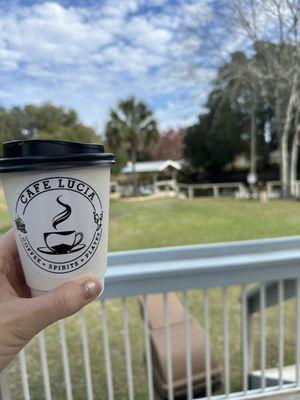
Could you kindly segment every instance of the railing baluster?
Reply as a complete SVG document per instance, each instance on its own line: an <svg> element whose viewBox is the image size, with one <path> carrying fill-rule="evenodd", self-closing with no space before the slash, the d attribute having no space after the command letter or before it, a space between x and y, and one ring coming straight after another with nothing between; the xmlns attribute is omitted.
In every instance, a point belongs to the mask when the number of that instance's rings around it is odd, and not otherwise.
<svg viewBox="0 0 300 400"><path fill-rule="evenodd" d="M242 287L242 336L243 368L243 390L245 395L247 394L248 388L248 367L249 363L248 354L248 337L247 316L247 312L246 291L246 287L244 284Z"/></svg>
<svg viewBox="0 0 300 400"><path fill-rule="evenodd" d="M22 383L24 400L30 400L30 396L28 378L27 369L26 365L25 350L21 350L20 354L19 352L19 356L21 375Z"/></svg>
<svg viewBox="0 0 300 400"><path fill-rule="evenodd" d="M205 331L205 357L206 379L206 395L208 399L211 398L212 389L211 384L211 363L210 342L210 323L209 302L208 289L204 289L204 309Z"/></svg>
<svg viewBox="0 0 300 400"><path fill-rule="evenodd" d="M296 280L296 372L295 370L296 376L296 383L298 387L300 384L300 278L299 278L297 279Z"/></svg>
<svg viewBox="0 0 300 400"><path fill-rule="evenodd" d="M186 365L187 387L187 398L188 400L192 400L193 394L192 372L191 352L190 335L190 325L189 304L189 296L187 291L183 291L184 307L184 312L185 334L185 345L186 361Z"/></svg>
<svg viewBox="0 0 300 400"><path fill-rule="evenodd" d="M64 320L60 320L59 322L59 326L61 342L62 355L64 374L65 385L66 395L67 400L73 400L72 391L71 379L70 372L67 345L65 333Z"/></svg>
<svg viewBox="0 0 300 400"><path fill-rule="evenodd" d="M134 396L134 388L133 383L132 368L131 349L130 342L129 329L128 318L127 299L123 297L122 302L122 313L123 317L124 333L125 346L126 366L127 377L128 389L128 399L133 400Z"/></svg>
<svg viewBox="0 0 300 400"><path fill-rule="evenodd" d="M265 391L266 383L265 375L266 363L266 347L265 326L266 319L265 312L265 304L266 306L265 297L265 284L261 282L260 287L260 357L261 379L261 385L262 391Z"/></svg>
<svg viewBox="0 0 300 400"><path fill-rule="evenodd" d="M88 341L88 336L86 322L86 321L83 308L80 312L81 333L83 350L84 361L85 373L86 380L87 398L89 400L93 400L93 391L92 380L90 362L89 346Z"/></svg>
<svg viewBox="0 0 300 400"><path fill-rule="evenodd" d="M229 342L229 323L228 300L228 287L226 286L227 287L223 287L223 327L224 349L224 385L225 393L226 397L228 397L230 392L230 365Z"/></svg>
<svg viewBox="0 0 300 400"><path fill-rule="evenodd" d="M112 372L111 363L110 352L109 339L107 323L106 314L105 304L104 300L100 300L101 308L101 315L103 330L103 335L104 351L106 370L107 385L108 395L109 400L113 400L114 398L113 384L112 377Z"/></svg>
<svg viewBox="0 0 300 400"><path fill-rule="evenodd" d="M149 326L148 311L148 304L147 297L145 294L143 297L143 305L144 327L145 343L146 357L147 370L148 390L148 394L149 400L154 400L153 378L152 363L151 347L150 342Z"/></svg>
<svg viewBox="0 0 300 400"><path fill-rule="evenodd" d="M173 400L174 398L173 383L173 376L172 359L172 355L171 340L170 335L169 316L168 295L168 293L164 293L163 297L164 303L164 321L165 337L165 341L167 353L167 371L168 393L168 400Z"/></svg>
<svg viewBox="0 0 300 400"><path fill-rule="evenodd" d="M0 372L0 400L11 400L10 388L9 387L7 376L7 369L5 369Z"/></svg>
<svg viewBox="0 0 300 400"><path fill-rule="evenodd" d="M284 289L283 282L281 279L278 283L278 325L279 323L278 330L278 346L279 352L278 357L278 361L279 383L279 389L281 389L283 384L283 373L284 351L284 310L283 306L284 294Z"/></svg>
<svg viewBox="0 0 300 400"><path fill-rule="evenodd" d="M47 359L47 353L44 334L44 331L41 331L38 335L39 346L41 363L43 378L45 395L45 399L47 400L51 400L51 390L50 383L48 366Z"/></svg>

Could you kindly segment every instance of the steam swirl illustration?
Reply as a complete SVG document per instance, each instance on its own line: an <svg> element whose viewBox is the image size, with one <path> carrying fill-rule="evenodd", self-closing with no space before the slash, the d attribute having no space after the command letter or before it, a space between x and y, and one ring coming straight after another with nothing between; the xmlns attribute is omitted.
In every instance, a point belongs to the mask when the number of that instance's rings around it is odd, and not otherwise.
<svg viewBox="0 0 300 400"><path fill-rule="evenodd" d="M63 196L59 196L56 200L60 205L64 207L64 210L55 216L52 221L52 224L55 229L57 229L57 225L61 224L63 222L69 218L71 214L71 207L67 204L64 203L59 199Z"/></svg>
<svg viewBox="0 0 300 400"><path fill-rule="evenodd" d="M58 230L57 226L67 220L70 216L72 212L71 206L65 203L61 199L62 195L56 198L56 202L63 207L63 211L62 211L52 218L52 225L55 231L49 232L43 232L44 240L46 247L38 247L38 251L44 254L51 255L60 255L74 253L79 251L86 247L86 244L82 243L84 236L83 232L77 232L73 229L65 230Z"/></svg>

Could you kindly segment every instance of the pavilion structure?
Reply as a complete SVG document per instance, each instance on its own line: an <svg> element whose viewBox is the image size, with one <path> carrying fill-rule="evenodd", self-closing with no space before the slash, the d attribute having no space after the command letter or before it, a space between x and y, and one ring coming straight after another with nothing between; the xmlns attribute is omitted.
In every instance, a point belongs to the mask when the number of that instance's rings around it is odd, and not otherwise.
<svg viewBox="0 0 300 400"><path fill-rule="evenodd" d="M181 165L180 161L168 160L162 160L158 161L154 161L138 162L135 165L135 170L138 175L139 186L142 191L146 188L148 188L149 192L155 193L166 187L176 189L177 181L177 174L181 169ZM121 171L121 174L128 178L124 180L128 181L133 173L133 165L130 161Z"/></svg>

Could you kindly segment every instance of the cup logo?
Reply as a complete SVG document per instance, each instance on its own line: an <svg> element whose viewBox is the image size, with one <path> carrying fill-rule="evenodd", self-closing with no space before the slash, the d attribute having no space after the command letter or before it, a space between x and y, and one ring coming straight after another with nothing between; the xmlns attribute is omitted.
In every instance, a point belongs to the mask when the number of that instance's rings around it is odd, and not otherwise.
<svg viewBox="0 0 300 400"><path fill-rule="evenodd" d="M44 232L44 240L47 247L42 247L38 248L38 251L45 254L67 254L71 252L76 252L84 248L86 244L80 244L83 238L83 232L76 233L73 229L73 231L62 231ZM65 221L70 217L72 210L71 206L60 201L61 195L56 200L58 204L64 207L64 210L58 214L53 218L52 223L53 228L57 230L57 226Z"/></svg>
<svg viewBox="0 0 300 400"><path fill-rule="evenodd" d="M93 256L97 250L101 239L103 214L101 201L95 189L87 182L71 177L51 177L33 182L22 190L17 200L15 211L16 212L15 223L23 248L32 261L39 267L51 273L68 273L84 266Z"/></svg>

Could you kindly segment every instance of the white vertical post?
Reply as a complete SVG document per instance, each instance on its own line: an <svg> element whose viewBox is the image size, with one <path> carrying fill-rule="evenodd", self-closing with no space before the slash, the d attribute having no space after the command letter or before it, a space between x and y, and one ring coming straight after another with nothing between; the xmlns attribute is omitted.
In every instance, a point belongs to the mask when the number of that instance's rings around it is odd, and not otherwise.
<svg viewBox="0 0 300 400"><path fill-rule="evenodd" d="M243 390L245 395L247 394L248 388L248 361L249 363L248 356L248 337L247 316L246 287L244 284L242 287L242 339L243 367Z"/></svg>
<svg viewBox="0 0 300 400"><path fill-rule="evenodd" d="M60 320L59 323L60 336L61 340L62 357L64 373L65 386L66 394L66 399L69 400L73 400L72 392L71 379L69 365L69 363L67 345L65 333L64 320Z"/></svg>
<svg viewBox="0 0 300 400"><path fill-rule="evenodd" d="M89 351L88 336L85 317L83 308L80 312L81 333L83 350L84 363L85 371L86 383L87 395L87 399L89 400L93 400L93 392L92 379L90 363L90 356Z"/></svg>
<svg viewBox="0 0 300 400"><path fill-rule="evenodd" d="M186 363L187 385L187 398L188 400L192 400L193 396L192 372L191 354L190 333L190 327L189 306L189 299L188 292L184 291L183 295L184 299L184 312L185 334L185 345Z"/></svg>
<svg viewBox="0 0 300 400"><path fill-rule="evenodd" d="M214 198L218 198L219 196L219 189L217 185L213 185L213 196Z"/></svg>
<svg viewBox="0 0 300 400"><path fill-rule="evenodd" d="M243 184L240 183L238 186L239 190L239 199L242 199L243 197Z"/></svg>
<svg viewBox="0 0 300 400"><path fill-rule="evenodd" d="M132 367L131 353L130 338L129 332L128 315L127 302L126 298L122 298L122 312L123 318L124 334L125 346L126 368L127 375L128 391L128 396L129 400L133 400L134 398L134 388L133 384Z"/></svg>
<svg viewBox="0 0 300 400"><path fill-rule="evenodd" d="M253 369L254 351L254 346L252 334L252 326L253 328L252 319L252 314L247 310L247 318L248 336L247 334L248 340L248 362L249 374L252 369Z"/></svg>
<svg viewBox="0 0 300 400"><path fill-rule="evenodd" d="M7 377L7 372L5 368L1 373L0 371L0 400L11 400L10 392Z"/></svg>
<svg viewBox="0 0 300 400"><path fill-rule="evenodd" d="M204 289L204 309L205 331L205 356L206 378L206 395L209 400L211 397L212 390L211 383L211 363L210 342L210 323L209 302L208 289Z"/></svg>
<svg viewBox="0 0 300 400"><path fill-rule="evenodd" d="M261 385L262 391L265 391L266 383L265 373L266 365L266 338L265 333L266 335L265 328L266 319L265 312L265 284L261 282L260 287L260 357L261 379Z"/></svg>
<svg viewBox="0 0 300 400"><path fill-rule="evenodd" d="M284 309L283 305L284 297L284 289L283 282L281 279L278 283L278 325L279 323L278 330L278 346L279 352L278 357L278 361L279 383L279 387L281 390L283 383L283 373L284 351Z"/></svg>
<svg viewBox="0 0 300 400"><path fill-rule="evenodd" d="M148 391L148 396L149 400L154 400L153 378L152 361L151 349L150 340L149 328L148 309L148 304L147 297L145 294L143 297L143 307L144 325L145 345L146 359L147 369Z"/></svg>
<svg viewBox="0 0 300 400"><path fill-rule="evenodd" d="M165 342L167 353L167 371L168 393L168 400L173 400L174 398L173 385L173 378L172 357L171 339L170 335L169 316L168 297L168 293L164 293L163 297L164 301L164 322L165 338Z"/></svg>
<svg viewBox="0 0 300 400"><path fill-rule="evenodd" d="M296 372L296 383L298 387L300 384L300 278L297 278L296 281Z"/></svg>
<svg viewBox="0 0 300 400"><path fill-rule="evenodd" d="M228 287L226 286L227 287L223 287L223 327L224 349L224 385L225 393L226 397L228 397L230 392L230 365L229 342L229 321L228 298Z"/></svg>
<svg viewBox="0 0 300 400"><path fill-rule="evenodd" d="M45 399L47 400L51 400L51 390L50 383L48 366L47 359L47 354L45 340L44 333L42 330L38 335L39 346L41 363L43 378L45 395Z"/></svg>
<svg viewBox="0 0 300 400"><path fill-rule="evenodd" d="M109 400L113 400L114 398L113 384L112 377L112 372L110 354L109 338L108 331L106 315L105 303L104 300L100 300L101 310L101 315L103 331L103 337L104 351L106 370L107 386L108 394L108 398Z"/></svg>
<svg viewBox="0 0 300 400"><path fill-rule="evenodd" d="M267 198L270 199L272 191L271 192L271 187L269 182L266 183Z"/></svg>
<svg viewBox="0 0 300 400"><path fill-rule="evenodd" d="M22 384L23 390L24 400L30 400L30 395L29 388L27 371L25 354L25 350L21 350L21 351L19 354L19 358L21 374Z"/></svg>

